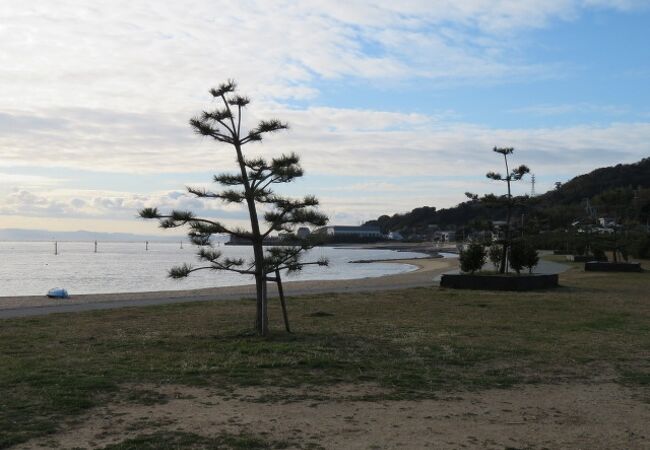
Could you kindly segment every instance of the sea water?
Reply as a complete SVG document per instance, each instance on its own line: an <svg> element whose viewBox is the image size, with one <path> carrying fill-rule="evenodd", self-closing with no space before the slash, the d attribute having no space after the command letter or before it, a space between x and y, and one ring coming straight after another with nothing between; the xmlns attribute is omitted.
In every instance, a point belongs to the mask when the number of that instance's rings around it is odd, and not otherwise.
<svg viewBox="0 0 650 450"><path fill-rule="evenodd" d="M60 287L67 289L71 295L80 294L180 290L249 284L253 282L253 277L230 272L206 270L193 273L185 279L177 280L168 278L167 274L171 267L185 263L195 266L201 265L196 256L197 248L187 243L181 248L180 243L149 242L147 248L144 242L98 242L96 254L93 242L58 242L57 248L58 254L54 255L54 242L0 242L0 296L43 295L51 288ZM387 250L319 247L306 252L303 261L307 262L327 258L331 264L327 267L307 266L299 272L282 276L285 281L302 280L330 280L375 277L412 271L416 266L389 262L375 263L349 263L358 260L373 260L424 257L419 253ZM220 246L214 247L228 257L250 259L252 252L250 246Z"/></svg>

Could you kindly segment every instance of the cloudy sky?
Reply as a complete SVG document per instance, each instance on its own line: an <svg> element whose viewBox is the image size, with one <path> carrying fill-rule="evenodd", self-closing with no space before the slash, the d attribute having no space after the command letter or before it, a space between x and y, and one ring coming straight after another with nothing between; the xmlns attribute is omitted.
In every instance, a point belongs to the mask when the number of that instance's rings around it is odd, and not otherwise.
<svg viewBox="0 0 650 450"><path fill-rule="evenodd" d="M194 114L213 105L207 89L230 77L238 80L240 91L252 97L247 124L271 116L288 121L292 129L260 144L249 145L248 152L269 156L292 150L301 154L307 176L284 191L289 194L315 193L335 224L355 224L384 213L403 212L422 205L446 207L462 201L464 191L487 192L500 188L484 178L485 171L500 169L501 161L490 151L493 146L515 146L514 164L527 163L536 175L538 193L551 188L554 183L605 165L633 162L650 155L650 1L644 0L484 0L321 1L117 0L2 0L0 10L0 228L156 232L156 225L135 219L137 209L146 206L187 208L228 221L241 221L246 216L236 208L193 200L182 193L185 185L205 185L214 173L235 169L232 150L193 135L186 121ZM519 191L530 191L530 183L522 183Z"/></svg>

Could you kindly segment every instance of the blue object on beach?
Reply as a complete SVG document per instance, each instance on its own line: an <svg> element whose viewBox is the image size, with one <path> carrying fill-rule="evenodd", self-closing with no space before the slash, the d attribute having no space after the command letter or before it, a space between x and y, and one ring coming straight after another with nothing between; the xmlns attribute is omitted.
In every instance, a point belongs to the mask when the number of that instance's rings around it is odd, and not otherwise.
<svg viewBox="0 0 650 450"><path fill-rule="evenodd" d="M47 297L52 298L69 298L69 295L66 289L62 288L52 288L54 289L50 289L47 293Z"/></svg>

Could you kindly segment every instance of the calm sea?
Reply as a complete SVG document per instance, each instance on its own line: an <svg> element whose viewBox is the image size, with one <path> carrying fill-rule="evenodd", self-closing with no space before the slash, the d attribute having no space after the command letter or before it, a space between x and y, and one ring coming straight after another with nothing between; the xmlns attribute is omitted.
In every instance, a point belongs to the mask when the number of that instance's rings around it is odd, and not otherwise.
<svg viewBox="0 0 650 450"><path fill-rule="evenodd" d="M52 287L62 287L67 289L71 295L80 294L122 292L139 292L161 290L178 290L249 284L253 282L252 277L225 272L199 271L182 280L167 279L167 272L172 266L184 263L198 264L195 255L196 248L186 243L181 250L179 243L166 243L150 242L148 251L143 243L98 242L98 253L94 253L93 242L58 242L58 255L54 255L54 242L0 242L0 296L33 295L43 295ZM324 248L313 249L305 255L304 262L326 257L330 260L330 267L306 266L301 273L286 275L285 280L327 280L375 277L406 272L414 270L415 266L391 263L353 264L348 262L357 260L423 257L420 253L379 250ZM248 258L251 254L250 247L232 246L217 247L227 256Z"/></svg>

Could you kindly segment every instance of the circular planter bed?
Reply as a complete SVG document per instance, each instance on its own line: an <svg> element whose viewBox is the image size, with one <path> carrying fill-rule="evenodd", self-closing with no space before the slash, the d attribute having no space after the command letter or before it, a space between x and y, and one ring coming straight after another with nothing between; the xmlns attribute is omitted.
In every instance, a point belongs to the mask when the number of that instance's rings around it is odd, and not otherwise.
<svg viewBox="0 0 650 450"><path fill-rule="evenodd" d="M568 261L577 262L587 262L598 261L594 256L590 255L567 255L566 257Z"/></svg>
<svg viewBox="0 0 650 450"><path fill-rule="evenodd" d="M558 274L523 274L518 276L510 275L451 274L445 274L441 276L440 287L456 289L491 290L514 291L523 291L554 288L558 286Z"/></svg>
<svg viewBox="0 0 650 450"><path fill-rule="evenodd" d="M585 263L585 271L592 271L615 272L642 272L643 270L640 263L616 262L601 262L591 261Z"/></svg>

